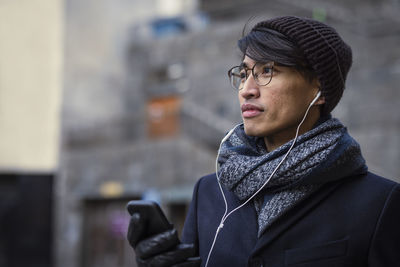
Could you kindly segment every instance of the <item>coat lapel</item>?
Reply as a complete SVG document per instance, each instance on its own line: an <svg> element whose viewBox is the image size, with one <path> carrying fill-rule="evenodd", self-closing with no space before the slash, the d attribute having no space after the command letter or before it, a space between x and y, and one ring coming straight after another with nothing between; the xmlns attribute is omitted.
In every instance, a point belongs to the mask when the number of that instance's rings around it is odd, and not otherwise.
<svg viewBox="0 0 400 267"><path fill-rule="evenodd" d="M256 245L252 254L255 255L261 250L273 242L275 238L276 238L303 217L309 212L313 209L322 201L332 193L341 183L337 183L333 184L328 184L321 188L315 193L310 195L310 196L299 203L279 218L269 226L262 235L256 244ZM295 207L301 206L302 207L299 209Z"/></svg>

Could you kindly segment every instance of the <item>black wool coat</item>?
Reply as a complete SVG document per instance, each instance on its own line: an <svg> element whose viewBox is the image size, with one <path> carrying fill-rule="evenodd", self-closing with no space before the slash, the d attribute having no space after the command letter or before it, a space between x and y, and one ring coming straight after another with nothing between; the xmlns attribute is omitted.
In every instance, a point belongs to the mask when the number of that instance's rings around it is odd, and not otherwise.
<svg viewBox="0 0 400 267"><path fill-rule="evenodd" d="M303 200L269 226L259 239L257 235L257 217L253 202L248 203L227 219L219 234L209 262L208 267L264 266L273 267L289 266L298 267L356 267L360 266L383 267L400 267L400 185L371 173L358 176L349 177L325 185L319 190ZM203 177L196 184L182 236L183 242L196 244L204 265L217 228L225 208L215 174ZM242 203L232 192L225 190L230 211Z"/></svg>

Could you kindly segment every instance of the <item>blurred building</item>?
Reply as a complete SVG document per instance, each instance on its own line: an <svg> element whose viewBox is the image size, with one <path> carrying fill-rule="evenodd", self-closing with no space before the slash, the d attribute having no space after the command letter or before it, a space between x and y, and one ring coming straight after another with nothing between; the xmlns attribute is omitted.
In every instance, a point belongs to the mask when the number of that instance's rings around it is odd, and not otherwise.
<svg viewBox="0 0 400 267"><path fill-rule="evenodd" d="M48 266L52 254L54 267L135 266L132 250L124 239L129 218L124 208L128 200L144 198L158 200L172 222L181 229L194 184L203 175L214 171L217 148L224 133L241 120L236 95L229 85L226 71L241 60L236 44L245 24L251 25L260 19L287 14L314 17L334 26L353 48L354 61L343 100L333 113L347 125L351 134L359 141L371 171L393 179L400 179L400 146L398 138L400 131L399 99L400 65L398 1L321 1L199 0L87 0L43 1L42 5L0 2L0 20L6 19L8 27L0 27L0 56L8 61L0 61L0 114L1 144L0 161L3 172L0 181L1 203L19 203L19 215L0 215L15 220L5 224L16 232L28 225L33 227L17 234L25 236L15 243L30 248L40 241L43 245L37 266ZM23 206L30 203L28 216L42 214L38 222L17 224L25 214ZM5 253L4 244L0 243L0 267ZM29 137L29 144L22 143Z"/></svg>
<svg viewBox="0 0 400 267"><path fill-rule="evenodd" d="M59 188L64 195L59 227L59 263L66 266L79 259L84 266L132 265L132 252L121 234L119 243L110 232L112 214L118 211L125 216L124 207L128 199L139 198L148 192L161 202L170 219L181 228L193 185L200 176L213 171L216 151L223 134L240 120L236 93L229 88L226 71L240 60L236 42L249 18L254 14L256 20L283 14L293 14L318 18L334 25L354 48L355 61L343 102L335 114L341 118L361 143L372 170L392 178L400 173L396 162L400 157L398 147L399 119L397 109L398 101L396 86L400 75L392 71L399 63L392 59L400 55L395 41L397 18L388 15L393 2L376 5L359 1L322 3L315 1L303 1L297 4L290 1L173 1L133 2L85 1L69 0L67 6L65 84L63 112L63 146L61 175L59 181L64 181ZM376 52L376 46L392 44L392 50ZM396 155L382 161L377 151ZM384 113L374 107L382 106L382 100L390 112ZM377 33L382 41L370 41ZM378 91L373 84L382 84ZM385 92L392 99L383 99ZM165 6L169 7L166 13L161 12ZM392 28L386 28L385 24L392 24Z"/></svg>

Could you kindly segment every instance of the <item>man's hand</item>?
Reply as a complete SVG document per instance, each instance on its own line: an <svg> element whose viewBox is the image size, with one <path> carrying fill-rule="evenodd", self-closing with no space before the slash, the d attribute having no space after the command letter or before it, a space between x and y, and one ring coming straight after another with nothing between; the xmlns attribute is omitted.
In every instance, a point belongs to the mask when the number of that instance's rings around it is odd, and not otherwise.
<svg viewBox="0 0 400 267"><path fill-rule="evenodd" d="M196 250L192 244L182 244L179 240L176 229L169 230L150 237L144 237L143 232L145 228L146 220L140 217L140 213L134 213L131 217L127 237L130 244L135 250L137 263L139 267L165 267L169 266L180 267L196 267L200 266L201 261L199 257L195 257Z"/></svg>

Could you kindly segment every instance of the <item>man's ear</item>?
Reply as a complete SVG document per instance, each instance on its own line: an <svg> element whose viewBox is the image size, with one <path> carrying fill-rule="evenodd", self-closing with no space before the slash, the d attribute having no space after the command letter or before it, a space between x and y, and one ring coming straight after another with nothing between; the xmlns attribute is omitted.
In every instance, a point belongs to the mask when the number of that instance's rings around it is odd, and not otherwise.
<svg viewBox="0 0 400 267"><path fill-rule="evenodd" d="M314 79L312 83L314 89L315 87L317 91L315 92L321 92L321 96L318 99L314 104L315 105L321 105L325 104L325 96L322 95L322 91L320 83L318 79Z"/></svg>
<svg viewBox="0 0 400 267"><path fill-rule="evenodd" d="M321 105L325 104L325 97L321 95L315 103L315 105Z"/></svg>

